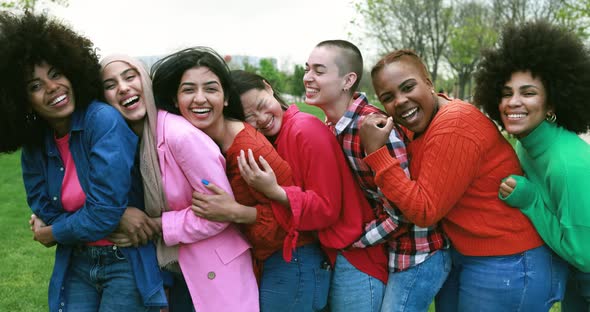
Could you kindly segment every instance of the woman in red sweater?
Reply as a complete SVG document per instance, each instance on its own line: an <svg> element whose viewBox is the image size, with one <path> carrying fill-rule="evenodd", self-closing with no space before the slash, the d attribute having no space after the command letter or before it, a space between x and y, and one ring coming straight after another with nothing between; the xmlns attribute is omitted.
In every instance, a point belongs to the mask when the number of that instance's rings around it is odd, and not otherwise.
<svg viewBox="0 0 590 312"><path fill-rule="evenodd" d="M253 256L258 268L262 268L260 288L260 310L265 311L276 311L275 302L280 302L281 307L288 308L293 311L315 311L324 307L314 307L315 301L321 301L313 290L318 289L322 293L327 293L329 279L316 276L321 269L324 256L315 237L310 233L300 233L294 244L295 250L292 256L283 261L283 247L286 240L291 243L286 231L275 218L269 200L246 184L240 175L237 163L237 158L241 150L250 150L253 157L264 157L276 173L278 182L282 185L293 185L290 166L277 153L269 141L251 126L243 121L243 112L238 95L232 93L230 72L222 57L212 50L204 47L196 47L183 50L170 55L159 61L152 70L163 79L154 79L154 92L156 99L190 112L191 123L209 136L220 148L226 159L226 173L236 199L220 187L206 181L202 181L213 194L193 193L192 208L196 215L212 221L233 222L241 225L241 229L253 247ZM268 279L282 280L281 284L265 285ZM306 266L298 266L300 261L311 264ZM226 262L232 259L221 259ZM289 246L287 253L292 251Z"/></svg>
<svg viewBox="0 0 590 312"><path fill-rule="evenodd" d="M279 155L288 162L292 169L294 186L281 186L275 182L273 170L261 159L262 169L256 164L254 157L240 157L240 168L247 182L272 199L272 207L288 207L291 218L288 223L291 227L301 231L315 231L333 269L330 289L329 304L331 312L346 311L379 311L381 304L383 284L387 283L387 256L383 244L366 248L347 248L362 235L364 225L373 220L375 216L363 193L357 185L339 144L333 134L317 117L299 111L296 105L287 106L276 96L276 92L264 78L244 71L232 71L232 75L234 86L242 101L246 120L272 141ZM347 306L341 309L334 302L345 302Z"/></svg>
<svg viewBox="0 0 590 312"><path fill-rule="evenodd" d="M373 143L366 145L368 155L364 160L376 173L376 182L388 198L393 201L409 220L420 226L428 226L442 220L442 226L452 243L453 268L445 284L437 296L437 311L547 311L563 294L563 284L545 282L560 268L554 266L556 257L543 242L528 219L519 211L508 206L498 198L497 191L502 179L510 174L522 174L515 152L498 130L494 123L471 104L436 93L423 62L412 50L398 50L388 54L375 65L371 73L376 94L390 116L389 118L374 115L367 117L361 128L362 141ZM410 164L411 179L406 176L396 159L391 157L383 145L395 121L413 132L413 138L407 146L411 159Z"/></svg>

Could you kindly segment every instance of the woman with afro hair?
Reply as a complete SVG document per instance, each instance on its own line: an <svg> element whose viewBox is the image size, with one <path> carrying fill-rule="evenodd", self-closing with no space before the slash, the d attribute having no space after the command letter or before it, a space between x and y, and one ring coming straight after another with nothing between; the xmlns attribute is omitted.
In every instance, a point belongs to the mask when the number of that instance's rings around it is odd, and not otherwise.
<svg viewBox="0 0 590 312"><path fill-rule="evenodd" d="M475 102L483 107L490 116L517 138L516 151L526 176L512 175L504 180L499 189L499 197L511 206L519 208L530 219L545 242L559 255L570 264L571 271L563 306L563 311L590 311L590 219L590 145L576 135L587 131L590 124L590 54L581 41L572 33L546 22L538 21L516 26L508 26L504 31L498 48L485 52L476 77Z"/></svg>
<svg viewBox="0 0 590 312"><path fill-rule="evenodd" d="M100 65L92 42L60 23L44 15L16 15L0 12L0 137L0 153L12 152L22 147L21 165L28 204L36 216L31 221L34 238L47 247L57 245L54 267L49 286L49 311L159 311L160 307L166 306L166 299L153 245L139 248L119 248L105 238L117 228L121 217L128 205L137 207L143 205L140 179L134 166L137 138L117 111L107 104L95 100L101 93Z"/></svg>

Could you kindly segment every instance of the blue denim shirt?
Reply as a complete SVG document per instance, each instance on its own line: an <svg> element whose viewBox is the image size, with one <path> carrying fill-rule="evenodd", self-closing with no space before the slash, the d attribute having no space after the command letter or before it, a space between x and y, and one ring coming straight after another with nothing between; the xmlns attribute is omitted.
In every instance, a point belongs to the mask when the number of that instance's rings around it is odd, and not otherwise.
<svg viewBox="0 0 590 312"><path fill-rule="evenodd" d="M60 197L65 168L53 138L53 131L47 131L43 147L23 146L21 161L24 182L27 195L27 201L33 212L45 222L52 225L53 235L57 242L56 257L53 271L49 286L49 311L58 311L63 299L63 286L73 246L102 239L115 230L123 213L128 205L143 208L143 196L139 171L135 162L136 158L137 137L129 128L118 111L105 103L94 101L85 109L77 109L72 116L69 143L80 184L86 196L85 206L74 212L67 212L63 210ZM146 306L165 306L166 302L154 245L150 243L138 248L121 248L122 251L133 267L137 285Z"/></svg>

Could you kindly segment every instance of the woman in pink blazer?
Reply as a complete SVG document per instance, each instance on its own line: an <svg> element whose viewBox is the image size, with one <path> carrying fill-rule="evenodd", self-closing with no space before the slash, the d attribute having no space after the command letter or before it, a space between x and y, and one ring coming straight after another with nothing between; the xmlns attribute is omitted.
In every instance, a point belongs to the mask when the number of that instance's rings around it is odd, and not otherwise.
<svg viewBox="0 0 590 312"><path fill-rule="evenodd" d="M220 311L259 311L258 289L253 270L250 245L233 224L222 222L213 222L196 216L191 209L192 191L211 193L204 185L210 181L231 195L231 188L225 173L225 160L218 147L207 134L196 128L182 109L178 109L179 98L159 98L158 94L165 88L172 88L175 95L181 87L180 77L171 72L177 68L166 67L157 62L152 69L154 93L158 109L155 127L155 137L161 177L162 186L169 210L162 212L161 223L164 243L168 246L178 246L178 262L182 276L186 282L195 310L199 312ZM174 249L169 249L164 253L159 253L160 261L167 269L174 271ZM148 107L148 124L154 125L155 109Z"/></svg>

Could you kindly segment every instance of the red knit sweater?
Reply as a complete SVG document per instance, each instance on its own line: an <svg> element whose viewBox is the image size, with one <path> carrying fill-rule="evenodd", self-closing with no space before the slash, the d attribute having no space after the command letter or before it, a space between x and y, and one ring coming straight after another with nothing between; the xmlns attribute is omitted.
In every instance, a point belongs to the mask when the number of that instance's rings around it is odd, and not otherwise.
<svg viewBox="0 0 590 312"><path fill-rule="evenodd" d="M261 156L265 158L275 173L278 184L284 186L293 185L291 170L287 162L280 157L272 145L265 137L248 124L244 123L245 128L238 133L226 154L226 170L236 201L242 205L253 206L258 210L255 223L242 226L243 232L253 246L253 254L256 260L264 260L277 251L282 249L287 232L278 223L271 208L270 200L263 195L247 185L240 174L237 159L241 151L251 149L256 160ZM317 240L310 233L300 233L296 246L301 246Z"/></svg>
<svg viewBox="0 0 590 312"><path fill-rule="evenodd" d="M420 226L428 226L442 219L443 228L457 250L464 255L477 256L492 256L513 254L540 246L543 242L530 222L519 210L509 207L498 198L498 190L502 179L511 174L522 174L518 159L513 149L490 120L473 105L457 100L453 100L440 108L425 133L407 146L410 157L410 171L413 180L408 179L400 167L398 161L390 156L386 148L382 148L366 157L365 161L376 171L376 182L388 198L393 201L409 220Z"/></svg>

